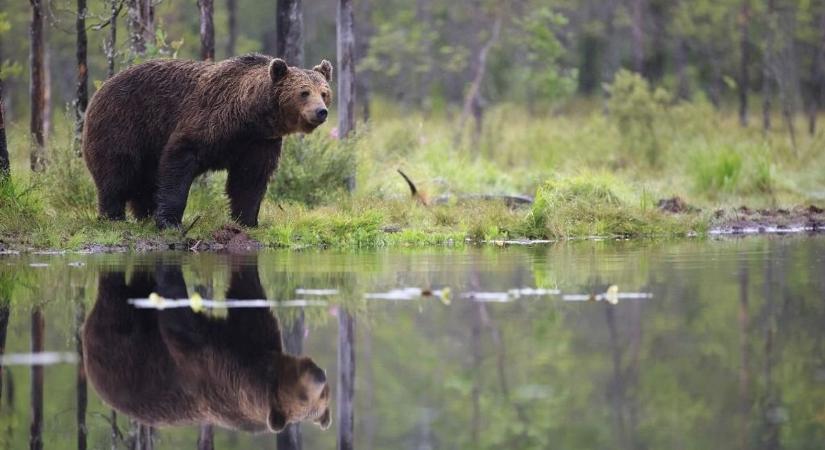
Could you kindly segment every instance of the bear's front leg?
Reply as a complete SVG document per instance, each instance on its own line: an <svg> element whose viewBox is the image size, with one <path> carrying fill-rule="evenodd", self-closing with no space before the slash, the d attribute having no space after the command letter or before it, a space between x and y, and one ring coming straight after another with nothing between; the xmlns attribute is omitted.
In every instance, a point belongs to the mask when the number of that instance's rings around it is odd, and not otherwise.
<svg viewBox="0 0 825 450"><path fill-rule="evenodd" d="M155 215L156 225L161 229L172 227L180 227L190 188L198 170L197 149L195 145L183 139L172 136L164 149L160 161L158 175L158 189L156 194L157 208Z"/></svg>
<svg viewBox="0 0 825 450"><path fill-rule="evenodd" d="M277 167L281 149L282 138L250 143L242 155L229 169L226 191L230 201L232 218L242 225L250 227L257 226L260 206L270 177Z"/></svg>

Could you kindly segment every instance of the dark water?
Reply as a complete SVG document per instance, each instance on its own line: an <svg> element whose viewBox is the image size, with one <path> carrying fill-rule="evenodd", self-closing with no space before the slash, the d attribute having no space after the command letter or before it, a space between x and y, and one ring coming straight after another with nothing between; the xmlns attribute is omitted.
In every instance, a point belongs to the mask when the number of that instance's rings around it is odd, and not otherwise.
<svg viewBox="0 0 825 450"><path fill-rule="evenodd" d="M277 448L275 435L263 431L288 416L308 418L299 428L304 449L335 449L338 432L339 346L354 348L354 367L345 375L354 377L354 444L358 449L716 449L825 449L825 238L799 236L716 241L638 242L582 242L532 248L476 248L416 251L268 253L238 256L217 254L0 256L0 298L9 305L5 357L38 350L56 352L59 363L45 366L11 365L4 367L0 420L0 448L24 449L39 435L44 449L78 449L78 396L85 388L78 371L87 371L88 404L83 415L87 448L197 449L200 427L179 422L213 422L214 449ZM260 309L136 309L127 299L148 298L153 291L167 298L185 298L197 291L204 299L276 300L280 306ZM522 288L560 290L560 295L530 296L504 292ZM307 358L297 359L279 351L279 333L291 350L301 346ZM605 294L602 301L565 301L565 294ZM339 332L340 317L352 317L354 340ZM328 431L311 422L324 422L327 401L332 424ZM85 349L87 364L73 362L79 348ZM337 294L323 295L298 289L335 289ZM424 291L381 295L398 288L418 288ZM625 299L630 293L651 294L651 298Z"/></svg>

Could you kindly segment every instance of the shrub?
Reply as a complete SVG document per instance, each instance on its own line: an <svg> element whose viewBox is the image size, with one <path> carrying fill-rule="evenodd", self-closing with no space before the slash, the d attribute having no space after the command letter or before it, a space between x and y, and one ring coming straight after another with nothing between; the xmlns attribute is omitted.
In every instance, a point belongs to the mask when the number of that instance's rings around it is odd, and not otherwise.
<svg viewBox="0 0 825 450"><path fill-rule="evenodd" d="M525 220L523 234L532 238L563 238L573 236L632 236L683 233L691 229L695 225L691 221L682 219L678 222L656 210L645 208L643 196L638 195L611 175L598 174L596 175L582 175L566 179L547 181L538 191L532 208Z"/></svg>
<svg viewBox="0 0 825 450"><path fill-rule="evenodd" d="M1 176L0 181L0 234L4 235L10 233L30 231L38 227L38 220L42 215L42 205L33 188L21 186L12 176Z"/></svg>
<svg viewBox="0 0 825 450"><path fill-rule="evenodd" d="M743 160L739 153L727 146L714 152L704 152L694 157L693 170L694 182L697 190L712 196L722 193L732 193L738 189L743 167Z"/></svg>
<svg viewBox="0 0 825 450"><path fill-rule="evenodd" d="M311 207L324 203L346 188L348 176L355 173L355 158L352 140L337 141L321 133L316 133L300 137L294 136L284 140L278 172L269 186L268 197L274 201L289 201L301 203Z"/></svg>
<svg viewBox="0 0 825 450"><path fill-rule="evenodd" d="M78 156L74 151L71 145L62 145L52 144L49 159L49 163L44 173L38 178L38 182L43 185L41 189L44 194L47 204L52 210L75 217L89 219L96 217L96 189L82 157Z"/></svg>
<svg viewBox="0 0 825 450"><path fill-rule="evenodd" d="M662 150L659 142L657 124L665 110L665 106L670 100L670 95L661 88L652 91L647 81L639 75L622 69L616 74L614 82L606 88L610 96L608 107L610 116L617 126L622 138L622 151L631 159L644 158L651 166L655 166L659 163Z"/></svg>

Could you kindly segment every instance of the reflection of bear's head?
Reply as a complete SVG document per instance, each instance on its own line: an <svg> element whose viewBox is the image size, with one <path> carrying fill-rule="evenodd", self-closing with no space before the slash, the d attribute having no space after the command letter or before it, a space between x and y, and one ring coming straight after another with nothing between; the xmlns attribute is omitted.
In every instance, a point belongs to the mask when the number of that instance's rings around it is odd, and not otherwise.
<svg viewBox="0 0 825 450"><path fill-rule="evenodd" d="M330 394L325 373L310 358L293 356L284 352L277 318L269 310L231 309L224 320L197 314L190 309L138 310L128 304L128 298L146 298L153 291L167 298L181 298L187 295L180 265L161 265L153 273L138 270L128 285L123 272L101 273L97 301L83 329L84 362L89 380L103 400L117 410L148 425L161 426L206 423L253 432L282 430L286 424L309 420L326 429L330 424L329 400ZM246 265L233 269L227 299L264 298L256 267Z"/></svg>
<svg viewBox="0 0 825 450"><path fill-rule="evenodd" d="M325 59L311 70L307 70L295 67L289 67L285 61L279 58L274 58L269 65L269 73L273 83L276 99L281 115L281 120L290 120L285 125L288 132L310 132L326 121L328 114L328 107L333 99L329 83L331 79L333 69L331 64Z"/></svg>
<svg viewBox="0 0 825 450"><path fill-rule="evenodd" d="M329 406L330 387L326 382L326 374L310 358L290 358L288 362L283 359L277 368L278 373L272 378L280 383L277 389L278 393L270 407L267 424L270 431L277 432L283 429L287 423L303 420L310 420L316 423L324 429L328 428L331 422Z"/></svg>

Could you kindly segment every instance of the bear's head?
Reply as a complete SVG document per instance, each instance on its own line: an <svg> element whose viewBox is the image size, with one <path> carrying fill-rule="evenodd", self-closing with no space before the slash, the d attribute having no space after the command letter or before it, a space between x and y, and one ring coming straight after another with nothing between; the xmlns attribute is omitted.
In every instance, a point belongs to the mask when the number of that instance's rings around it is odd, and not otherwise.
<svg viewBox="0 0 825 450"><path fill-rule="evenodd" d="M298 132L309 133L326 121L328 114L328 108L332 100L332 94L329 84L332 77L333 68L330 62L325 59L311 70L307 70L295 67L289 67L283 59L275 58L270 62L269 71L281 117L287 133L294 133Z"/></svg>
<svg viewBox="0 0 825 450"><path fill-rule="evenodd" d="M271 391L269 413L267 419L267 424L270 431L278 433L289 423L295 423L307 420L314 422L323 429L327 429L331 423L329 405L330 389L327 383L325 372L308 357L295 357L284 353L275 366L274 379L277 383Z"/></svg>

